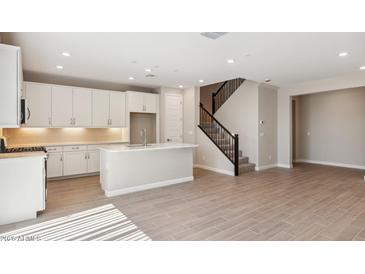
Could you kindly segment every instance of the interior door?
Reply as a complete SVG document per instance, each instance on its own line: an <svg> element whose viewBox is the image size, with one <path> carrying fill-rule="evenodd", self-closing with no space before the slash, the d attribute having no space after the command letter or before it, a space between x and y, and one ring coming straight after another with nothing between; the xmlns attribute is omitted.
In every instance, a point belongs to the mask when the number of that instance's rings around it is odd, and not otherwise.
<svg viewBox="0 0 365 274"><path fill-rule="evenodd" d="M110 91L110 127L121 127L122 125L122 96L121 92L114 91Z"/></svg>
<svg viewBox="0 0 365 274"><path fill-rule="evenodd" d="M73 91L73 108L74 126L79 127L91 127L92 121L92 91L88 89L80 88L74 88Z"/></svg>
<svg viewBox="0 0 365 274"><path fill-rule="evenodd" d="M165 94L165 126L164 124L165 130L165 142L183 142L182 134L183 130L183 99L182 95L178 94Z"/></svg>
<svg viewBox="0 0 365 274"><path fill-rule="evenodd" d="M25 90L27 102L27 107L25 115L26 115L26 127L51 127L51 100L52 86L43 84L34 83L26 82L25 86Z"/></svg>
<svg viewBox="0 0 365 274"><path fill-rule="evenodd" d="M92 98L92 106L93 104L92 113L93 113L92 118L92 123L93 127L108 127L109 115L109 91L103 91L99 90L97 91L93 91Z"/></svg>
<svg viewBox="0 0 365 274"><path fill-rule="evenodd" d="M72 118L73 118L72 108L73 96L71 87L57 86L53 86L52 91L52 127L74 127L73 122Z"/></svg>

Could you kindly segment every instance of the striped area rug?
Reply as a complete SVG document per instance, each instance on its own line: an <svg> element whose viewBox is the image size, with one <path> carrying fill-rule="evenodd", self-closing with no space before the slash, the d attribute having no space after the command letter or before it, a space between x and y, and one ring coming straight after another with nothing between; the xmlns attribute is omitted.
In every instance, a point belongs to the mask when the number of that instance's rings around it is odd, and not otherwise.
<svg viewBox="0 0 365 274"><path fill-rule="evenodd" d="M152 240L142 231L120 211L111 204L102 206L63 217L40 223L23 228L0 234L0 239L7 241L29 241L33 240L50 241L91 241L98 240L100 241L123 240L141 241Z"/></svg>

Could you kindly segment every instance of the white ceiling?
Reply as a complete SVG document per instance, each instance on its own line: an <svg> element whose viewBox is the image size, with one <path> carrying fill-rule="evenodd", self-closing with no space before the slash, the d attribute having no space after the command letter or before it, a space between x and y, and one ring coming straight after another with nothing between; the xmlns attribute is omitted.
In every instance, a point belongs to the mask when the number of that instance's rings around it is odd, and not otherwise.
<svg viewBox="0 0 365 274"><path fill-rule="evenodd" d="M241 77L255 81L262 82L267 78L273 79L271 83L278 86L330 77L359 70L359 66L365 66L365 33L228 33L215 41L202 36L198 33L10 33L10 42L22 48L24 70L28 71L118 83L138 85L148 87L166 86L175 87L181 84L186 87L203 85L237 77ZM153 79L145 77L145 68L150 68L157 77ZM343 51L349 52L348 57L342 58L338 57L338 53ZM73 53L71 57L65 57L60 54L65 51ZM230 65L225 61L230 58L234 58L236 62ZM56 65L63 65L64 69L60 71L55 68ZM205 79L205 84L198 83L198 79ZM135 77L133 81L127 79L131 76Z"/></svg>

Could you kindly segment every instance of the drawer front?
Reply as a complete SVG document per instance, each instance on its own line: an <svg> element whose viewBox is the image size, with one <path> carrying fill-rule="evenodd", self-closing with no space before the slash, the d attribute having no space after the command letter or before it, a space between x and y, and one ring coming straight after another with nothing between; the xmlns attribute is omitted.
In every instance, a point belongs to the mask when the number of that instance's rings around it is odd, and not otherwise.
<svg viewBox="0 0 365 274"><path fill-rule="evenodd" d="M50 147L46 147L47 152L50 153L57 152L61 152L63 151L63 147L61 146L52 146Z"/></svg>
<svg viewBox="0 0 365 274"><path fill-rule="evenodd" d="M88 149L89 151L93 151L98 150L101 145L102 147L102 144L97 144L99 145L88 145Z"/></svg>
<svg viewBox="0 0 365 274"><path fill-rule="evenodd" d="M76 151L86 151L87 149L87 145L75 145L73 146L65 146L63 147L63 151L67 152Z"/></svg>

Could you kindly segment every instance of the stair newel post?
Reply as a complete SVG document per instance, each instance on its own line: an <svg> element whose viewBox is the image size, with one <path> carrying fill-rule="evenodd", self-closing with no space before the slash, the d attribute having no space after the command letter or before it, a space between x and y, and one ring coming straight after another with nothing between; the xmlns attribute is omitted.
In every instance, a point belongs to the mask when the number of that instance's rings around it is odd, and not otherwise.
<svg viewBox="0 0 365 274"><path fill-rule="evenodd" d="M238 134L235 134L234 137L234 170L235 176L238 176L239 174L239 141Z"/></svg>

